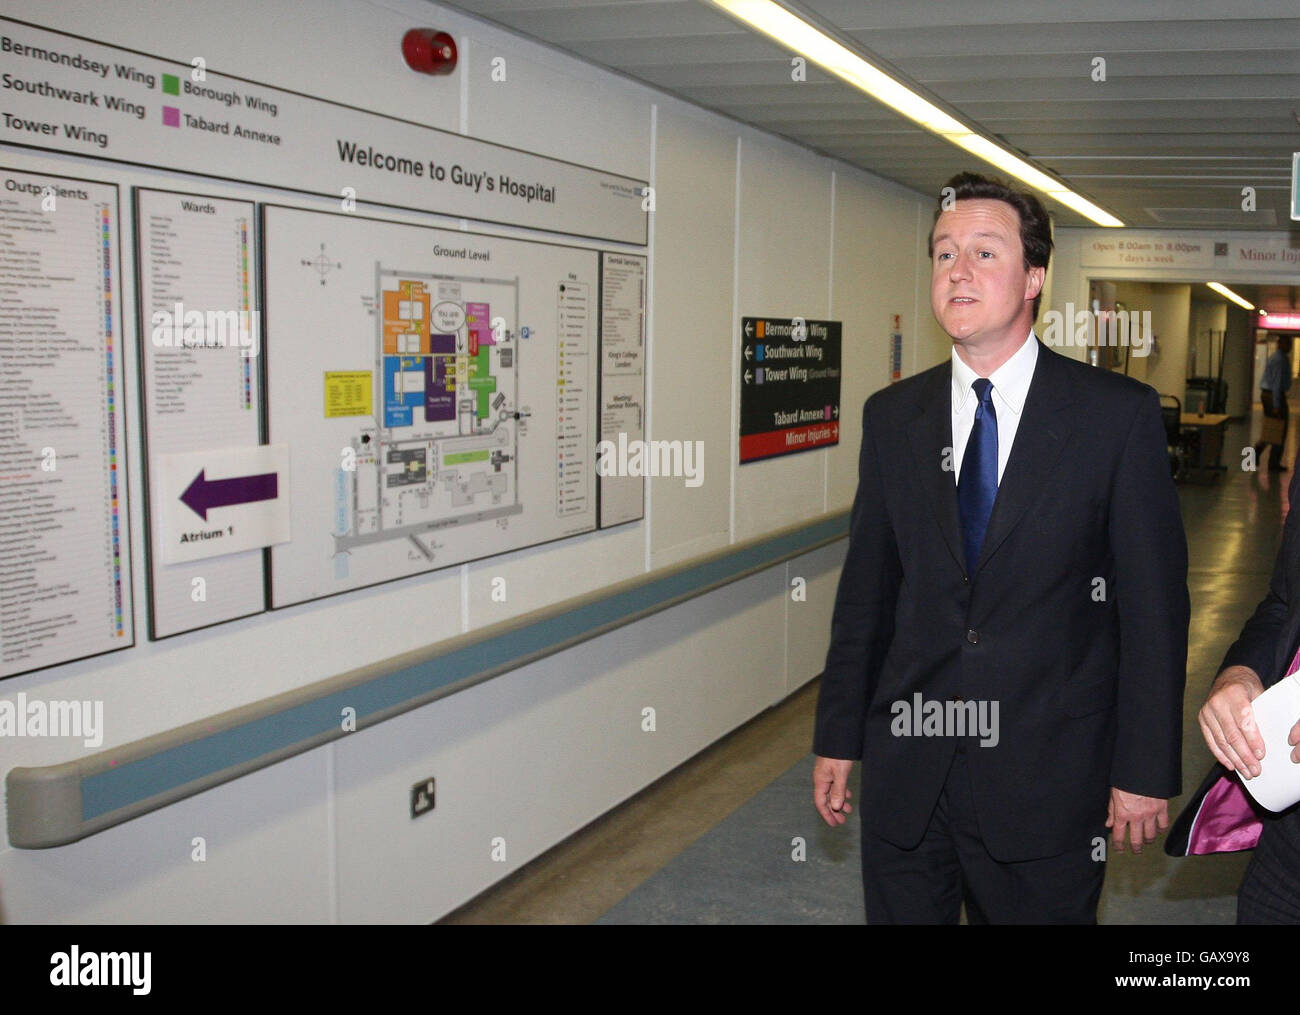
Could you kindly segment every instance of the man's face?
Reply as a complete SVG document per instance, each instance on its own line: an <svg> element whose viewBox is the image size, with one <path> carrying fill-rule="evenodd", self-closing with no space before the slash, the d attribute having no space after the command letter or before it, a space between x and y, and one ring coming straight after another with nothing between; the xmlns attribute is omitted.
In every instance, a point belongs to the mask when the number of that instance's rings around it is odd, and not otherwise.
<svg viewBox="0 0 1300 1015"><path fill-rule="evenodd" d="M994 199L958 200L952 209L942 212L934 227L933 240L931 302L935 317L957 345L988 348L1012 339L1024 340L1031 328L1033 299L1042 287L1044 268L1025 269L1018 212L1009 204Z"/></svg>

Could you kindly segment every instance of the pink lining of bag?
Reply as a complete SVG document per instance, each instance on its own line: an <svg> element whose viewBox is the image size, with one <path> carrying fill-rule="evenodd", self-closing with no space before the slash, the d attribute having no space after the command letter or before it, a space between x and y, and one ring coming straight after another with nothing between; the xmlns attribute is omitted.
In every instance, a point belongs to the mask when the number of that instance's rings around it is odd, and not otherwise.
<svg viewBox="0 0 1300 1015"><path fill-rule="evenodd" d="M1256 847L1262 830L1262 823L1235 774L1221 776L1204 796L1193 823L1187 850L1187 855L1196 855L1247 850Z"/></svg>

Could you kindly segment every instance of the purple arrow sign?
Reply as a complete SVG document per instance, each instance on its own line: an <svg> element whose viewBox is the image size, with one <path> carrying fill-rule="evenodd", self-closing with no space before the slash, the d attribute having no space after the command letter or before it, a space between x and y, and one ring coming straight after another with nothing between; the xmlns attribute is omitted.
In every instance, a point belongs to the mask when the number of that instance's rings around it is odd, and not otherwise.
<svg viewBox="0 0 1300 1015"><path fill-rule="evenodd" d="M278 476L275 472L211 481L207 481L202 469L179 499L206 521L208 509L274 499L278 497Z"/></svg>

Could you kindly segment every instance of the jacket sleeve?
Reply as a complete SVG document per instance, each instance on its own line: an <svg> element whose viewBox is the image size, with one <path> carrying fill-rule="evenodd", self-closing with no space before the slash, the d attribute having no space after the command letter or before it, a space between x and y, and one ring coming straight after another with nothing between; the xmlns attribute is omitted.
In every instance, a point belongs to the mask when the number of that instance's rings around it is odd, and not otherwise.
<svg viewBox="0 0 1300 1015"><path fill-rule="evenodd" d="M1117 711L1117 737L1111 768L1111 785L1135 794L1167 799L1181 792L1181 741L1190 607L1187 583L1188 554L1178 497L1170 472L1167 443L1156 392L1148 386L1141 399L1122 448L1112 490L1109 527L1115 570L1114 595L1120 635Z"/></svg>
<svg viewBox="0 0 1300 1015"><path fill-rule="evenodd" d="M1284 674L1275 671L1274 661L1291 604L1287 578L1287 561L1296 559L1298 548L1295 541L1300 540L1300 513L1296 499L1300 494L1300 470L1292 473L1289 490L1289 509L1284 527L1282 545L1276 559L1268 591L1242 629L1237 639L1228 650L1220 666L1220 671L1232 665L1244 665L1256 671L1265 687L1273 686Z"/></svg>
<svg viewBox="0 0 1300 1015"><path fill-rule="evenodd" d="M821 683L816 715L813 750L818 756L841 759L858 759L862 756L865 716L894 632L894 616L902 569L896 542L886 505L870 400L864 405L858 486L850 518L849 546L840 577L833 614L830 644Z"/></svg>

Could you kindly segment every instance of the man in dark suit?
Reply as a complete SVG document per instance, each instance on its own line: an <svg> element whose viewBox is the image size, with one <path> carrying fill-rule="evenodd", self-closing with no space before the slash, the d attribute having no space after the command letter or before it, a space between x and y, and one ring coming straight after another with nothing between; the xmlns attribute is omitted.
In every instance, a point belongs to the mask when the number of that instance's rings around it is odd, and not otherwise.
<svg viewBox="0 0 1300 1015"><path fill-rule="evenodd" d="M1295 501L1300 495L1300 469L1291 479L1283 539L1268 591L1226 655L1198 719L1207 744L1219 762L1248 779L1259 775L1266 749L1253 717L1251 702L1266 689L1300 667L1300 514ZM1237 920L1243 924L1300 924L1300 804L1278 815L1264 815L1258 842L1239 889ZM1300 762L1300 716L1289 736L1291 762Z"/></svg>
<svg viewBox="0 0 1300 1015"><path fill-rule="evenodd" d="M1157 395L1146 385L1054 353L1032 331L1052 244L1048 216L1037 198L970 173L951 179L931 233L932 309L953 342L951 360L874 394L864 406L858 485L816 716L814 795L819 812L832 825L845 821L852 760L862 759L863 884L868 922L957 922L963 901L971 922L1095 922L1104 869L1106 827L1119 850L1127 837L1136 852L1168 825L1167 799L1180 792L1180 739L1189 609L1186 546Z"/></svg>

